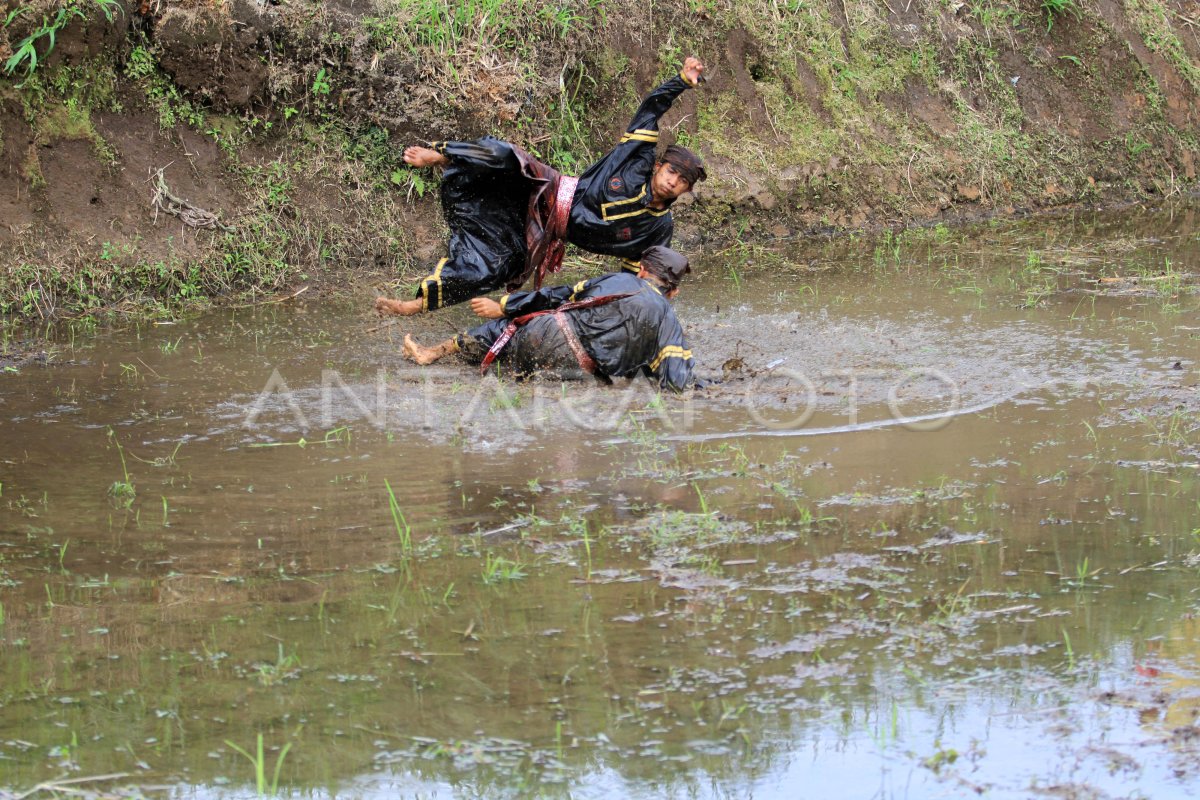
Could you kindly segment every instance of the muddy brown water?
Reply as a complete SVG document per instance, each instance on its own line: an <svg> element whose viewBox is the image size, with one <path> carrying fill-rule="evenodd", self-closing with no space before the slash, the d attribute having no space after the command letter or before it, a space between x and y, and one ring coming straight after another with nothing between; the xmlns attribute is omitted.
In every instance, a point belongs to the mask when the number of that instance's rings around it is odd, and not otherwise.
<svg viewBox="0 0 1200 800"><path fill-rule="evenodd" d="M96 796L580 797L1192 797L1200 793L1198 622L1200 559L1200 300L1194 290L1200 259L1196 206L1182 205L825 244L798 242L778 253L747 247L710 255L677 304L704 375L724 382L688 397L661 397L643 385L511 384L450 363L423 371L396 358L401 330L433 342L468 320L459 312L377 330L360 303L240 308L168 324L54 335L49 363L6 368L0 392L0 796L19 795L50 781Z"/></svg>

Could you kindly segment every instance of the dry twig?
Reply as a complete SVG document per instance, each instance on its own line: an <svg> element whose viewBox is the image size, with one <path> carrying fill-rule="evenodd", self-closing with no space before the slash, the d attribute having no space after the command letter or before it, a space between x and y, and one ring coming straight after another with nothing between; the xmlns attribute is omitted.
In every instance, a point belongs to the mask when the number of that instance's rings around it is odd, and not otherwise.
<svg viewBox="0 0 1200 800"><path fill-rule="evenodd" d="M151 171L151 178L155 183L155 189L151 203L156 215L159 210L177 217L188 226L209 229L216 228L228 232L234 231L233 227L223 224L216 215L172 194L167 186L164 175L164 167Z"/></svg>

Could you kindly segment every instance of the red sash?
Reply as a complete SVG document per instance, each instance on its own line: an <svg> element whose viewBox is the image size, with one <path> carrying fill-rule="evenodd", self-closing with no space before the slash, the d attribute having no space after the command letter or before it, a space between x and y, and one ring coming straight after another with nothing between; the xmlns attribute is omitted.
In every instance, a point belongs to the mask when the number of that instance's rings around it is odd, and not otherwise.
<svg viewBox="0 0 1200 800"><path fill-rule="evenodd" d="M554 209L548 221L545 232L547 242L544 256L537 265L534 272L534 289L540 289L546 273L556 273L561 269L565 250L566 232L572 200L578 181L577 177L563 175L559 177Z"/></svg>

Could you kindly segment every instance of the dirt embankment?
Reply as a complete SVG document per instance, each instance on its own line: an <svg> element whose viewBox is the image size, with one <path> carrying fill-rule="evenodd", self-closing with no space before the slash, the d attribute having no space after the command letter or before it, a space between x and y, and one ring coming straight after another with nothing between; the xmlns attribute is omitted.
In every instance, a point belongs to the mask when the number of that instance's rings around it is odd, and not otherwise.
<svg viewBox="0 0 1200 800"><path fill-rule="evenodd" d="M706 155L711 177L677 215L677 241L686 248L750 238L765 240L839 229L917 224L1072 204L1166 196L1194 191L1200 146L1200 28L1192 3L1176 0L939 3L932 1L781 4L764 0L638 3L628 0L583 4L451 4L434 16L400 0L142 0L6 1L0 60L13 66L0 90L0 314L32 319L153 303L169 308L242 291L280 291L313 278L341 286L351 276L391 278L423 273L441 245L434 185L399 162L400 145L413 140L501 135L523 144L569 172L577 172L616 140L642 93L694 51L709 64L707 84L682 98L663 121L665 131ZM52 51L42 31L59 23Z"/></svg>

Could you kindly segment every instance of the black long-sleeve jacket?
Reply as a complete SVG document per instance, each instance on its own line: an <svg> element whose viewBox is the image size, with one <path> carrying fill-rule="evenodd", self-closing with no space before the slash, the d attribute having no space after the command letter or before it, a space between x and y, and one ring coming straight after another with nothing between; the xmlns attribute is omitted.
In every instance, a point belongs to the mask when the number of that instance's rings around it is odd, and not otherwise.
<svg viewBox="0 0 1200 800"><path fill-rule="evenodd" d="M661 387L680 391L694 384L693 357L671 304L656 285L628 272L608 274L580 282L573 287L564 286L546 287L536 291L516 292L501 297L501 306L507 318L512 319L529 313L557 308L567 301L620 294L631 295L602 305L564 312L585 350L592 356L601 372L610 377L633 377L642 373L656 380Z"/></svg>
<svg viewBox="0 0 1200 800"><path fill-rule="evenodd" d="M567 240L583 249L636 262L644 251L654 245L670 246L674 223L669 209L655 210L648 207L652 199L650 186L659 134L659 120L681 93L691 85L680 74L662 83L644 98L626 132L616 147L581 174L573 197L567 229Z"/></svg>

